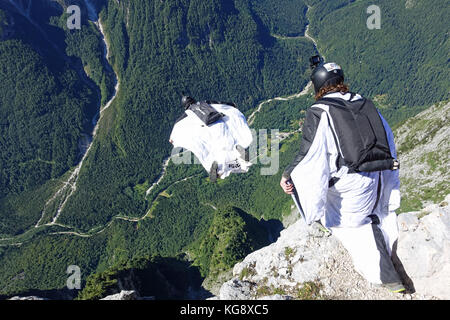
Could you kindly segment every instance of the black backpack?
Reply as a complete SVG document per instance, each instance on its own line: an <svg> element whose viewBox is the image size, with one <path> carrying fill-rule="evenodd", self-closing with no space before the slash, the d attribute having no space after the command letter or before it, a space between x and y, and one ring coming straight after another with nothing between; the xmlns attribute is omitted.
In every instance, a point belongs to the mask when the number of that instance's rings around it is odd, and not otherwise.
<svg viewBox="0 0 450 320"><path fill-rule="evenodd" d="M214 109L211 105L206 102L196 102L198 103L191 104L188 108L188 110L190 110L195 113L197 117L204 123L209 126L210 125L218 121L223 117L224 117L224 114L220 113Z"/></svg>
<svg viewBox="0 0 450 320"><path fill-rule="evenodd" d="M388 170L395 170L399 168L398 161L392 157L385 129L382 121L377 109L371 100L367 99L358 100L353 102L340 99L326 98L322 98L315 103L329 105L329 114L333 121L334 127L332 129L337 146L339 146L342 153L338 158L337 163L338 169L344 165L348 167L350 173L361 172L370 172Z"/></svg>

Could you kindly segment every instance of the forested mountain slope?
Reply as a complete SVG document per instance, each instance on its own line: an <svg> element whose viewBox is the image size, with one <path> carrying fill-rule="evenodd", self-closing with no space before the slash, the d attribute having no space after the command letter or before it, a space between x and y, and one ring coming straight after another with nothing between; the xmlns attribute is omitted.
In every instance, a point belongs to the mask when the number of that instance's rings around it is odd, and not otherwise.
<svg viewBox="0 0 450 320"><path fill-rule="evenodd" d="M206 231L214 211L209 203L236 203L253 209L255 215L261 217L260 208L274 216L281 216L278 208L287 202L278 190L265 201L271 206L265 206L256 200L267 195L264 181L270 178L255 175L249 181L238 176L232 185L210 187L199 166L170 167L166 179L146 197L146 192L159 175L163 158L171 151L167 142L173 121L181 112L179 104L180 92L185 91L200 99L234 100L243 112L250 111L258 102L271 96L299 91L307 84L308 57L315 53L314 46L306 38L293 42L278 41L258 19L249 1L238 0L234 2L222 1L149 1L95 1L110 50L109 61L120 81L120 88L116 99L103 115L90 151L81 168L75 192L58 193L66 184L70 170L62 179L52 181L55 186L45 195L47 200L56 196L66 200L45 208L42 222L48 222L50 217L57 217L50 225L42 223L31 229L24 225L15 234L3 229L2 270L2 281L6 283L5 292L13 292L25 288L56 288L67 275L57 271L67 267L67 261L74 260L88 274L129 258L158 253L174 256ZM49 275L39 275L30 257L38 252ZM84 44L76 30L64 30L65 41ZM90 55L72 45L71 54L80 54L88 60ZM56 16L53 23L64 29L64 16ZM236 184L240 185L244 192L236 199ZM81 31L93 26L84 19ZM87 12L83 1L78 1L85 16ZM96 57L102 46L98 46L91 55ZM35 224L39 216L27 217ZM53 254L64 255L65 259L57 259ZM221 187L223 198L216 197ZM9 245L22 243L20 249ZM248 202L248 196L253 194L254 201ZM186 181L176 181L190 176Z"/></svg>
<svg viewBox="0 0 450 320"><path fill-rule="evenodd" d="M99 138L101 142L93 146L94 157L87 159L86 170L79 182L80 190L67 203L60 222L86 231L96 226L102 226L115 215L143 216L148 204L141 190L147 188L160 174L162 161L170 152L171 146L167 143L172 125L181 112L179 101L181 92L187 92L199 99L213 99L236 102L243 112L253 108L257 102L279 93L286 94L297 90L306 84L307 56L314 52L313 46L306 40L294 43L279 42L270 36L264 25L258 24L249 2L241 0L233 1L177 1L155 2L121 1L119 5L112 1L100 15L105 24L105 29L110 38L112 53L111 60L119 75L122 87L104 129Z"/></svg>
<svg viewBox="0 0 450 320"><path fill-rule="evenodd" d="M317 40L319 49L329 60L338 61L345 68L348 81L352 89L372 97L378 97L379 105L384 107L383 113L392 123L396 123L416 114L434 103L449 99L449 82L448 78L450 42L448 34L448 19L450 8L444 1L438 0L423 1L419 0L408 0L394 1L384 0L375 2L367 0L354 1L350 0L321 1L311 0L307 3L312 6L310 13L311 33ZM380 29L369 29L366 22L373 13L367 13L368 7L375 4L380 10Z"/></svg>
<svg viewBox="0 0 450 320"><path fill-rule="evenodd" d="M99 98L93 81L87 78L81 65L77 59L64 54L64 43L63 32L50 22L51 16L62 14L62 9L45 1L34 1L32 5L24 7L21 2L0 1L0 8L0 63L1 67L0 72L0 140L1 144L0 161L0 234L14 235L22 232L38 220L46 198L51 195L51 189L55 187L55 179L59 178L80 160L82 136L88 134L91 126L91 120L97 111Z"/></svg>

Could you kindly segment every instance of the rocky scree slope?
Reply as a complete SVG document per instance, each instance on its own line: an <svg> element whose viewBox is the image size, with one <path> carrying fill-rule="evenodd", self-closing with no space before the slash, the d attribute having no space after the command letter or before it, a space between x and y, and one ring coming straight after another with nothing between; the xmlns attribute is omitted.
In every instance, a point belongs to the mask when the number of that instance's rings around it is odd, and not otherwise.
<svg viewBox="0 0 450 320"><path fill-rule="evenodd" d="M401 164L400 176L401 180L402 206L401 211L405 212L419 209L431 203L436 203L442 201L446 195L450 193L450 137L450 102L447 101L436 104L414 117L407 120L396 128L394 131L395 138L398 150L398 154Z"/></svg>

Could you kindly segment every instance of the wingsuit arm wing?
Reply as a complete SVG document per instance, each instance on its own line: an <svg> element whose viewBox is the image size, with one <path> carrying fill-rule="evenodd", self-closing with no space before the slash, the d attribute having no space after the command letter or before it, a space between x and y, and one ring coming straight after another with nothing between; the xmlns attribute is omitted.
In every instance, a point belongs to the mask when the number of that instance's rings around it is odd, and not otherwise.
<svg viewBox="0 0 450 320"><path fill-rule="evenodd" d="M246 119L244 115L236 108L229 104L213 104L213 107L218 111L226 115L227 116L224 120L226 123L229 131L236 141L236 143L245 149L249 147L253 141L252 133L249 127Z"/></svg>
<svg viewBox="0 0 450 320"><path fill-rule="evenodd" d="M316 108L309 108L307 111L304 124L302 130L302 140L300 144L300 149L299 151L290 165L288 165L283 174L283 178L289 179L292 172L295 168L304 158L308 152L314 140L321 117L323 110Z"/></svg>
<svg viewBox="0 0 450 320"><path fill-rule="evenodd" d="M400 190L400 185L399 170L393 170L395 171L388 170L383 171L384 184L385 184L384 192L388 194L388 203L389 211L393 211L397 210L400 206L401 197ZM397 158L397 152L395 143L394 139L394 135L389 125L382 115L380 114L386 133L392 157Z"/></svg>
<svg viewBox="0 0 450 320"><path fill-rule="evenodd" d="M307 153L297 166L293 170L291 174L291 178L298 196L298 202L302 205L298 210L303 209L306 222L309 225L321 219L325 216L327 203L327 196L329 187L330 171L330 165L329 161L334 142L332 135L330 132L328 118L327 114L323 111L312 142Z"/></svg>

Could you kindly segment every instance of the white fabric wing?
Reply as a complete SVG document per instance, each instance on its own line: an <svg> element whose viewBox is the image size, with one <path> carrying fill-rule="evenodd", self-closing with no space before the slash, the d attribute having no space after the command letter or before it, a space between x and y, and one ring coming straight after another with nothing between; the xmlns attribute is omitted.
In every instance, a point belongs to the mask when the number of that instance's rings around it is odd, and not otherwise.
<svg viewBox="0 0 450 320"><path fill-rule="evenodd" d="M191 110L186 111L187 117L175 124L170 138L173 142L174 148L183 148L192 152L198 159L204 168L209 172L214 161L218 162L218 173L223 180L232 173L236 173L247 172L251 164L240 157L240 153L236 149L237 144L246 149L252 142L253 138L250 129L244 116L239 110L231 106L218 104L212 104L214 108L225 115L222 119L208 126L203 123Z"/></svg>
<svg viewBox="0 0 450 320"><path fill-rule="evenodd" d="M223 120L226 124L229 130L229 134L232 135L235 140L236 145L240 145L244 148L248 148L253 141L253 137L245 117L238 109L228 105L212 104L211 106L215 108L219 112L225 114L226 116Z"/></svg>
<svg viewBox="0 0 450 320"><path fill-rule="evenodd" d="M326 131L328 127L327 115L323 113L317 130L315 138L306 156L294 170L291 174L291 178L293 182L306 218L306 223L310 224L321 219L325 214L327 199L328 186L330 170L328 162Z"/></svg>

